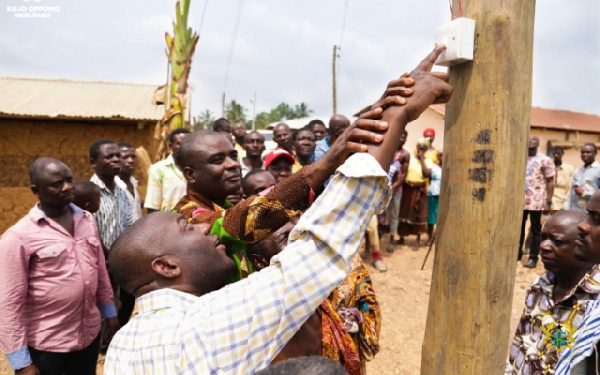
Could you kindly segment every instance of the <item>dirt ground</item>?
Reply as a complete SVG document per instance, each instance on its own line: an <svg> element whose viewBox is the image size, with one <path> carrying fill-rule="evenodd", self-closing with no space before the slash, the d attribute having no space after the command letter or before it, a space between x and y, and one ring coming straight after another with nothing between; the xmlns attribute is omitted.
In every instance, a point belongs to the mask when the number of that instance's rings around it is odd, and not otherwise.
<svg viewBox="0 0 600 375"><path fill-rule="evenodd" d="M428 248L422 247L415 251L412 247L412 239L408 238L407 246L397 246L397 251L393 254L383 253L384 259L389 269L386 273L380 273L369 266L377 296L382 308L383 321L380 341L381 349L375 359L367 364L368 374L383 375L393 374L408 375L419 374L421 349L424 334L433 262L433 250L422 272L420 269ZM531 282L544 271L540 261L536 270L530 270L518 265L513 300L511 319L511 332L513 332L522 311L525 291ZM12 373L4 356L0 352L0 375L7 375ZM103 358L101 358L98 368L98 374L102 374L102 366ZM507 341L506 345L508 353L509 344Z"/></svg>
<svg viewBox="0 0 600 375"><path fill-rule="evenodd" d="M410 375L420 374L421 352L425 330L433 264L434 247L425 265L424 270L420 270L427 251L427 247L422 247L415 251L412 246L412 240L408 239L407 246L398 246L394 254L384 254L384 260L389 269L386 273L380 273L369 266L378 300L381 305L383 318L380 342L381 349L375 359L367 364L368 374L383 375L393 374ZM539 261L537 268L532 270L523 267L520 263L517 267L516 282L513 295L510 329L511 335L510 342L523 309L526 289L536 278L544 272L543 265ZM510 344L506 342L507 354Z"/></svg>

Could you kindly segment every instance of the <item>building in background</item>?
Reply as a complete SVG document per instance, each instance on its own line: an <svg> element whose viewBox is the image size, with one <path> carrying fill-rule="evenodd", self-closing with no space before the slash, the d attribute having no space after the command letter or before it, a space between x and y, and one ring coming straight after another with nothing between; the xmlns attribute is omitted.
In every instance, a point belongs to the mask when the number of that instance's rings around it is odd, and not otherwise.
<svg viewBox="0 0 600 375"><path fill-rule="evenodd" d="M600 147L600 115L582 113L565 110L549 109L537 107L532 107L531 114L530 134L537 136L540 140L539 152L552 157L552 147L559 145L565 147L565 154L562 161L575 166L581 165L580 149L583 144L591 142ZM416 141L421 137L424 129L433 128L436 133L434 146L439 149L444 149L444 136L445 104L436 104L431 106L416 120L408 124L406 128L409 134L405 148L410 151L414 150ZM526 149L522 151L526 153Z"/></svg>
<svg viewBox="0 0 600 375"><path fill-rule="evenodd" d="M163 116L165 107L153 104L153 97L158 85L19 78L0 77L0 172L0 234L27 213L37 200L29 188L29 165L39 156L51 156L61 160L71 168L76 179L88 180L93 173L89 161L89 145L98 138L108 138L116 141L127 140L138 146L143 146L151 156L155 152L153 138L155 125ZM135 174L140 182L140 193L145 194L146 179L139 169Z"/></svg>

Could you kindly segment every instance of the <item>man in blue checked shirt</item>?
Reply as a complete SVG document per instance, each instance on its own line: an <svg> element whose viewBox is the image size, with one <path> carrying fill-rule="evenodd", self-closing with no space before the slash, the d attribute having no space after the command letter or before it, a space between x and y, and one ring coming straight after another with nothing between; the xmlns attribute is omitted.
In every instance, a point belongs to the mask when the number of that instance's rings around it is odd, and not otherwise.
<svg viewBox="0 0 600 375"><path fill-rule="evenodd" d="M353 144L360 153L354 154L339 168L331 183L313 205L302 217L290 235L288 246L278 255L273 258L269 267L239 282L223 287L224 282L237 268L215 236L209 235L209 226L204 224L189 224L183 217L164 212L152 214L139 221L117 240L109 256L110 268L121 287L137 297L137 312L113 339L106 358L105 374L252 374L268 365L275 356L316 308L345 277L349 261L358 249L361 237L371 216L385 207L389 199L387 172L407 122L414 120L431 104L447 102L452 92L444 73L429 73L433 63L445 47L438 45L412 73L392 82L382 97L363 118L379 116L389 128L385 137L378 137L379 144ZM399 90L413 92L405 106L388 106ZM405 85L415 83L412 89L398 87L400 81Z"/></svg>

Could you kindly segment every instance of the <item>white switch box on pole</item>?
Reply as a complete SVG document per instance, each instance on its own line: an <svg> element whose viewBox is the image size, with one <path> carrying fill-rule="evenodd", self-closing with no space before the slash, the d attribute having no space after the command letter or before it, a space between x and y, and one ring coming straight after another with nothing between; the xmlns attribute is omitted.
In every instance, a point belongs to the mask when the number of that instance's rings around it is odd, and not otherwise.
<svg viewBox="0 0 600 375"><path fill-rule="evenodd" d="M435 32L435 45L444 44L446 48L437 59L435 65L449 66L456 65L464 62L473 60L473 56L475 29L475 20L466 18L457 18L437 28Z"/></svg>

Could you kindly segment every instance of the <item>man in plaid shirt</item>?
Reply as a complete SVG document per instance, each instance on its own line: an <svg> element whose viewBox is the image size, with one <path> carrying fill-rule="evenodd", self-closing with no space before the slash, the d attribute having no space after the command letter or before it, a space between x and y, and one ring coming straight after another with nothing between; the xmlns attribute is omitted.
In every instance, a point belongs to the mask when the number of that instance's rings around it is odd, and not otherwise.
<svg viewBox="0 0 600 375"><path fill-rule="evenodd" d="M448 79L444 74L429 74L434 61L443 50L443 46L435 49L410 75L392 82L375 107L387 107L383 113L377 108L363 116L380 116L390 125L386 137L365 137L381 144L369 145L356 143L348 146L355 150L368 152L354 154L340 168L325 191L302 217L291 234L288 247L272 259L269 267L239 282L223 287L226 278L236 271L235 263L227 255L217 236L208 234L210 227L205 224L189 224L184 217L164 212L152 214L139 221L118 239L109 256L110 267L121 287L137 296L137 314L115 336L108 351L105 366L106 374L205 374L230 373L251 374L266 366L330 292L344 279L351 258L357 250L368 221L375 212L384 208L389 200L387 172L405 125L419 116L430 104L447 102L453 89L439 77ZM390 98L413 82L412 95L403 106L387 106L398 100L403 104L404 100Z"/></svg>

